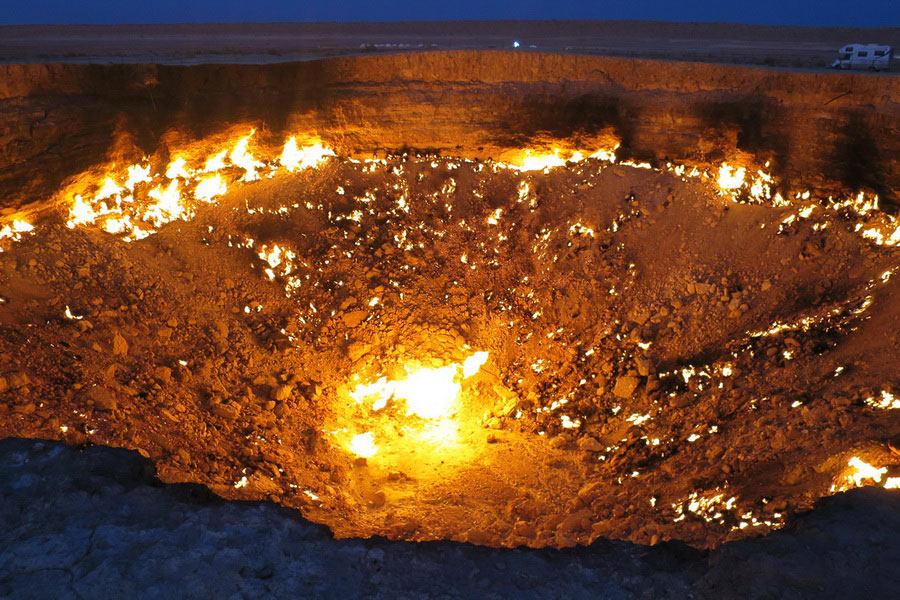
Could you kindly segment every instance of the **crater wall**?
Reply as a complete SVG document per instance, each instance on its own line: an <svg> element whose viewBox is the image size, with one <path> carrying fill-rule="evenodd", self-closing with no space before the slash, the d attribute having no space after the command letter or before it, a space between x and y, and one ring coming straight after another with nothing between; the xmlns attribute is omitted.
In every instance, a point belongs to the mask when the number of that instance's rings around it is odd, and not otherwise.
<svg viewBox="0 0 900 600"><path fill-rule="evenodd" d="M285 64L168 66L140 65L13 64L0 66L0 190L7 210L46 200L69 178L98 163L137 158L241 124L257 125L261 135L316 134L342 153L353 155L430 149L463 157L496 158L511 150L562 145L589 147L614 135L620 142L619 157L658 163L667 161L713 167L725 160L767 168L790 191L812 188L844 194L862 189L878 193L888 206L897 207L900 171L900 77L852 73L795 72L721 65L497 51L451 51L337 58Z"/></svg>

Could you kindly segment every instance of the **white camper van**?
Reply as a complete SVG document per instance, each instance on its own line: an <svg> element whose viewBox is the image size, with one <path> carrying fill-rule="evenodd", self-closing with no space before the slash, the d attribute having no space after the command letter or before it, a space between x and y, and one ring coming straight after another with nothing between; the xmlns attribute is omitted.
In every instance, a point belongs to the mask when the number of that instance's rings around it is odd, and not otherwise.
<svg viewBox="0 0 900 600"><path fill-rule="evenodd" d="M879 71L888 69L893 55L893 50L891 46L872 44L851 44L839 49L839 58L833 61L830 68L839 69L867 69Z"/></svg>

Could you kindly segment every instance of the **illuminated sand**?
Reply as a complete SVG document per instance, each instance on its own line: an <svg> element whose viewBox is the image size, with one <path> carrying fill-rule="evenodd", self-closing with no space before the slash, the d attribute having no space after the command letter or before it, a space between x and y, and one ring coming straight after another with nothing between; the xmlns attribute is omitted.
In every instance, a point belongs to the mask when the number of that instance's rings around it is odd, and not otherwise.
<svg viewBox="0 0 900 600"><path fill-rule="evenodd" d="M704 546L768 530L821 496L861 484L895 488L900 471L897 380L898 223L866 195L843 200L779 195L768 175L723 164L706 172L617 160L614 147L548 154L522 152L505 163L410 155L363 161L334 156L313 138L265 149L245 133L174 153L171 161L135 169L91 173L61 192L61 209L32 224L11 221L4 243L0 355L8 405L0 418L5 435L40 436L137 448L155 461L165 481L199 481L228 498L268 498L303 511L341 536L383 535L407 540L456 539L491 545L569 546L609 536L644 543L673 538Z"/></svg>

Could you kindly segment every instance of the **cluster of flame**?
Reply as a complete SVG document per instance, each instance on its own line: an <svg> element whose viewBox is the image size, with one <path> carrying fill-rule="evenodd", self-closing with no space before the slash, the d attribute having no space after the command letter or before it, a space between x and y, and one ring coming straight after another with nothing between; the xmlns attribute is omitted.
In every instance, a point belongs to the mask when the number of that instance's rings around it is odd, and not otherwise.
<svg viewBox="0 0 900 600"><path fill-rule="evenodd" d="M737 497L728 495L721 487L704 492L694 491L680 501L670 504L676 515L674 522L680 522L690 515L696 519L700 519L708 523L714 522L724 525L730 519L737 522L731 529L741 529L765 526L776 528L784 525L783 513L776 512L762 517L754 516L753 511L741 507ZM856 456L852 456L848 461L846 471L837 478L836 482L831 485L829 492L834 493L860 487L880 484L885 489L900 489L900 477L886 477L888 467L875 467Z"/></svg>
<svg viewBox="0 0 900 600"><path fill-rule="evenodd" d="M171 221L193 218L199 206L212 203L225 194L233 184L274 177L282 168L288 172L317 167L336 153L316 138L304 146L299 146L295 137L287 139L279 156L261 159L253 155L249 147L255 131L251 130L250 134L238 140L232 147L219 150L197 165L189 165L185 158L176 156L161 172L155 172L147 160L127 167L123 172L102 177L91 196L76 194L69 199L68 226L95 225L128 241L143 239ZM722 163L717 172L667 163L657 170L671 173L683 179L700 179L714 182L723 195L776 206L786 206L810 199L810 192L798 193L791 203L774 191L775 179L764 171ZM556 149L552 152L523 151L510 161L497 165L523 172L544 171L592 159L633 168L654 169L649 163L617 159L617 145L590 153ZM900 242L900 223L889 215L879 213L879 224L864 228L860 223L856 231L877 245L895 245ZM835 200L831 197L818 203L832 210L851 209L861 216L867 216L878 208L878 196L870 198L861 193L854 198ZM20 219L0 226L0 239L16 241L34 228L29 222Z"/></svg>
<svg viewBox="0 0 900 600"><path fill-rule="evenodd" d="M0 228L0 240L7 239L13 241L17 241L21 239L23 235L31 232L34 230L34 226L24 220L16 219ZM0 253L4 250L0 245Z"/></svg>
<svg viewBox="0 0 900 600"><path fill-rule="evenodd" d="M808 218L811 212L820 206L832 211L848 210L861 217L868 217L877 212L877 219L870 227L857 222L855 231L876 245L893 246L900 243L900 221L891 215L879 211L879 199L877 195L869 196L860 191L856 196L837 200L830 196L819 202L811 201L812 195L810 191L796 192L792 200L787 200L777 191L775 177L763 170L731 165L724 161L715 172L671 163L655 169L650 163L618 160L616 153L618 146L609 149L603 149L588 155L577 151L565 155L559 150L549 153L534 153L526 150L516 162L505 165L512 169L525 172L550 169L580 162L587 158L630 167L668 172L684 180L695 179L714 182L720 194L735 199L741 198L747 201L777 207L798 206L807 202L811 203L801 207L798 214L803 218ZM771 166L767 161L765 168Z"/></svg>
<svg viewBox="0 0 900 600"><path fill-rule="evenodd" d="M121 235L126 242L145 238L167 223L177 220L187 220L195 216L198 205L213 203L215 199L227 193L229 186L237 182L250 182L273 177L282 169L291 172L318 166L335 153L317 140L306 146L300 147L293 136L285 142L280 156L270 160L257 159L247 148L255 130L241 139L230 149L224 149L208 157L201 165L190 166L185 158L177 157L168 164L163 172L152 173L151 165L146 162L129 166L124 177L107 176L90 199L77 194L72 198L67 223L68 227L97 224L109 233Z"/></svg>
<svg viewBox="0 0 900 600"><path fill-rule="evenodd" d="M832 486L830 491L834 492L846 490L855 487L861 487L868 484L863 483L868 480L875 484L880 484L884 478L883 488L888 489L900 489L900 476L896 477L884 477L888 471L887 467L876 467L864 461L858 457L854 456L848 462L849 471L843 476L840 481Z"/></svg>

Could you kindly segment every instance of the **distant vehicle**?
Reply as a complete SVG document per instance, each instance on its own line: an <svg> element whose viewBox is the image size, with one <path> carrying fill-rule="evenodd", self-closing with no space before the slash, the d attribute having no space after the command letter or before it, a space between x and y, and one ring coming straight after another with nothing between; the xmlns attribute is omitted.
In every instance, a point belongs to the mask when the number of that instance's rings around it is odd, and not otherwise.
<svg viewBox="0 0 900 600"><path fill-rule="evenodd" d="M839 49L839 58L832 62L831 68L838 69L868 69L877 71L889 69L893 55L893 50L891 46L872 44L850 44Z"/></svg>

